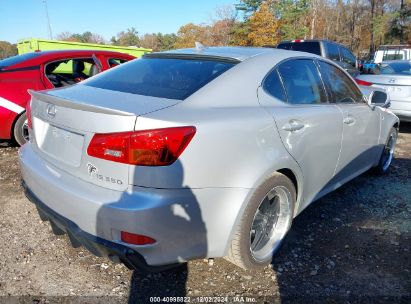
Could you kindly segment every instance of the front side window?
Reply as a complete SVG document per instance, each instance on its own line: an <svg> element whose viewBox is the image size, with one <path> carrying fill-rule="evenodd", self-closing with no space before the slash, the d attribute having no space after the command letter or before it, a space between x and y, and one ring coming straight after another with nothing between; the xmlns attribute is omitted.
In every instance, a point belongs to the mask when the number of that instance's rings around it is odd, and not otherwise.
<svg viewBox="0 0 411 304"><path fill-rule="evenodd" d="M137 60L131 61L85 82L84 84L90 86L104 89L148 96L172 99L183 100L220 75L235 65L237 62L190 58L143 57Z"/></svg>
<svg viewBox="0 0 411 304"><path fill-rule="evenodd" d="M289 60L279 65L278 70L283 82L288 99L288 102L292 104L319 104L327 102L325 91L316 66L312 60L306 59L300 59L296 60Z"/></svg>
<svg viewBox="0 0 411 304"><path fill-rule="evenodd" d="M282 84L276 68L269 73L265 79L263 84L263 88L267 93L276 98L284 102L288 101L287 100Z"/></svg>
<svg viewBox="0 0 411 304"><path fill-rule="evenodd" d="M340 69L330 64L319 60L320 71L324 82L332 101L338 103L350 103L359 102L363 101L362 94L351 79Z"/></svg>

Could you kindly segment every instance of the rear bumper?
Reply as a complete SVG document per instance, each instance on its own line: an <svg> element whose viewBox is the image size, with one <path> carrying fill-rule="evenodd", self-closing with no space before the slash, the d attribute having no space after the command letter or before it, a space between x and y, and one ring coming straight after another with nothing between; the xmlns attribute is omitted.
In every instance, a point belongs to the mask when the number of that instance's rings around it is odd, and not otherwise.
<svg viewBox="0 0 411 304"><path fill-rule="evenodd" d="M135 251L127 247L92 235L82 230L73 222L55 212L41 201L27 186L23 180L22 185L26 196L31 202L35 204L41 219L49 221L53 231L56 235L67 234L72 245L75 248L82 246L95 255L101 257L106 257L115 262L122 262L129 268L147 272L153 272L162 271L176 265L156 266L158 267L149 266L142 255Z"/></svg>
<svg viewBox="0 0 411 304"><path fill-rule="evenodd" d="M19 152L22 177L29 197L52 218L57 218L56 226L68 233L70 237L81 235L74 239L88 248L90 244L88 240L101 245L109 244L108 248L116 248L115 253L102 254L118 256L127 264L128 258L124 254L125 247L142 256L148 266L159 266L179 263L195 258L224 256L233 233L233 229L251 189L233 188L215 188L193 189L185 187L177 189L161 189L130 186L125 192L112 190L89 183L71 175L47 162L34 151L31 143L26 143ZM156 244L139 246L121 242L121 231L125 231L150 236L156 240Z"/></svg>

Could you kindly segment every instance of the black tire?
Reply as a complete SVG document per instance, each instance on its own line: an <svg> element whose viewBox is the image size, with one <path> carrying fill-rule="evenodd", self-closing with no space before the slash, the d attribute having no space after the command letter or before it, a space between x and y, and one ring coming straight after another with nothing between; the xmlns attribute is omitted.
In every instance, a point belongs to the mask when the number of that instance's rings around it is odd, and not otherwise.
<svg viewBox="0 0 411 304"><path fill-rule="evenodd" d="M276 172L261 185L256 189L246 207L241 220L237 227L227 255L225 258L234 264L246 270L255 270L266 266L271 263L273 255L278 251L283 240L291 225L293 217L296 198L296 191L293 182L284 175ZM267 221L263 222L265 227L273 227L270 231L273 235L276 241L271 245L272 240L268 240L262 248L261 251L266 252L263 258L256 255L259 251L253 252L253 232L252 228L257 218L257 214L264 203L270 201L269 194L273 195L274 190L274 195L281 192L281 198L275 198L275 204L280 204L280 210L269 203L269 208L273 207L279 215L277 220L273 226ZM287 196L288 202L282 201ZM256 241L261 242L261 237Z"/></svg>
<svg viewBox="0 0 411 304"><path fill-rule="evenodd" d="M13 137L17 144L21 146L27 142L28 134L27 125L27 121L26 112L23 112L18 118L15 123L14 125L13 132Z"/></svg>
<svg viewBox="0 0 411 304"><path fill-rule="evenodd" d="M374 168L374 171L378 174L386 174L388 171L392 161L395 147L398 136L398 130L394 127L392 127L390 131L383 150L380 157L378 165Z"/></svg>

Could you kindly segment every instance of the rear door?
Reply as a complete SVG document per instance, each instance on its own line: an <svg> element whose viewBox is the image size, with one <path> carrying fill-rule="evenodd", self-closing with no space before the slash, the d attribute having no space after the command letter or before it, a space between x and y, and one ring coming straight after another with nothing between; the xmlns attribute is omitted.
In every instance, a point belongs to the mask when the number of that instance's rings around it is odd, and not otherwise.
<svg viewBox="0 0 411 304"><path fill-rule="evenodd" d="M278 131L285 146L301 168L304 176L304 196L306 204L327 192L337 164L341 146L342 132L342 115L340 109L334 104L328 103L328 99L316 65L312 59L293 59L282 63L268 75L259 91L259 101L273 116L276 122Z"/></svg>
<svg viewBox="0 0 411 304"><path fill-rule="evenodd" d="M348 180L367 169L377 161L380 150L377 146L380 130L380 115L378 111L372 109L365 101L362 94L351 78L339 68L329 63L319 60L320 70L330 96L341 110L343 114L343 136L341 153L340 158L336 172L336 179L341 181Z"/></svg>

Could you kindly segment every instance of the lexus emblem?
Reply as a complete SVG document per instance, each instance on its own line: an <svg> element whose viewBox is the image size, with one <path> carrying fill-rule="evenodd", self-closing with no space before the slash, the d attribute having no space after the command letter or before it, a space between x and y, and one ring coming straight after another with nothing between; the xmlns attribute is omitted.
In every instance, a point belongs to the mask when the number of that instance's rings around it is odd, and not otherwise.
<svg viewBox="0 0 411 304"><path fill-rule="evenodd" d="M54 118L56 114L57 111L55 105L52 104L48 104L47 107L47 113L50 118Z"/></svg>

